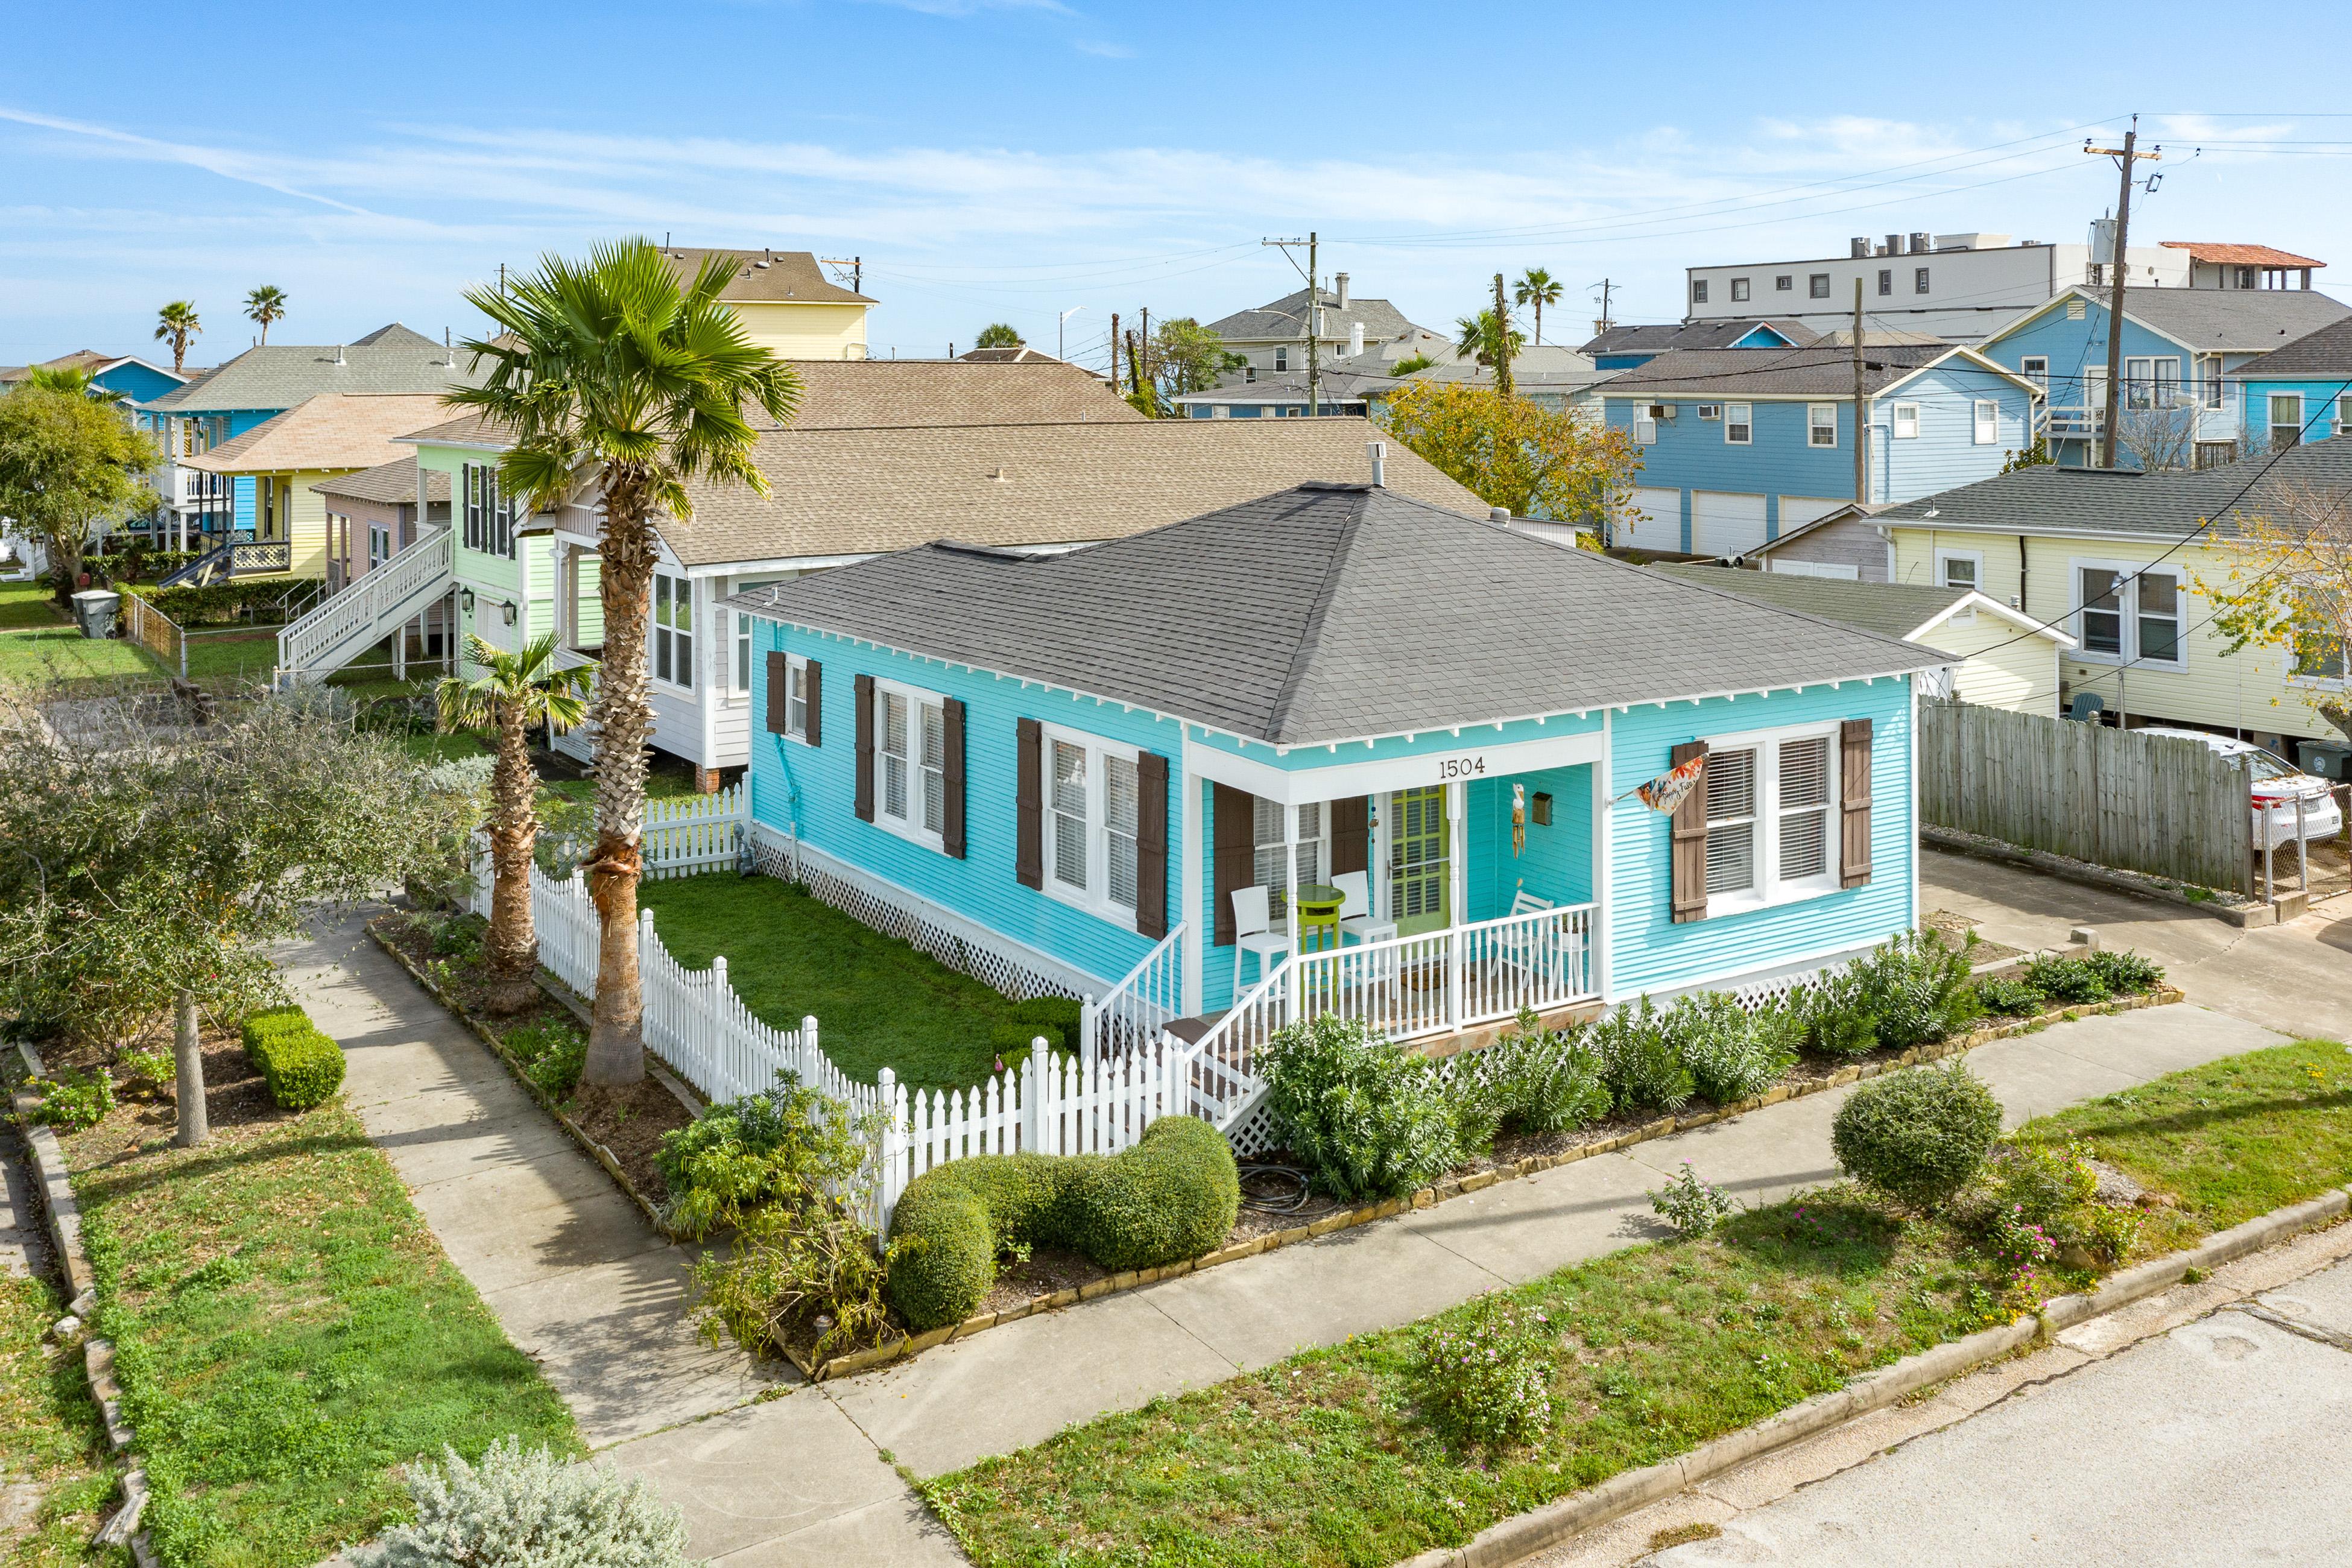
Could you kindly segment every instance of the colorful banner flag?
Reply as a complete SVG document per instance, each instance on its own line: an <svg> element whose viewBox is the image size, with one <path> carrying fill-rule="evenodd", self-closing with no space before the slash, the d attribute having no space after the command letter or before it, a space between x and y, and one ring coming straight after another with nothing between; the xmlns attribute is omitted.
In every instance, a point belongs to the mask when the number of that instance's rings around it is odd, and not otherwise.
<svg viewBox="0 0 2352 1568"><path fill-rule="evenodd" d="M1639 796L1644 805L1658 813L1670 815L1679 806L1703 777L1707 755L1703 752L1640 785L1632 793Z"/></svg>

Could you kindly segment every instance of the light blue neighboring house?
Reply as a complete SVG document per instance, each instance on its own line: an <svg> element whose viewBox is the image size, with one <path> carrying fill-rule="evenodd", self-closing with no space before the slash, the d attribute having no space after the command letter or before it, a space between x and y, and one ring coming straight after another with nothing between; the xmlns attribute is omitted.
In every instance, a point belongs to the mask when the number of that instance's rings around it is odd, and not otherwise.
<svg viewBox="0 0 2352 1568"><path fill-rule="evenodd" d="M12 390L34 371L79 369L85 373L91 385L99 392L117 398L133 406L163 395L186 384L188 377L132 356L119 356L84 350L35 365L0 370L0 395Z"/></svg>
<svg viewBox="0 0 2352 1568"><path fill-rule="evenodd" d="M752 625L755 729L749 777L754 854L766 866L1014 992L1054 990L1093 999L1097 1045L1175 1037L1242 1079L1268 1030L1306 1013L1339 1009L1402 1039L1476 1034L1529 1006L1545 1015L1704 985L1762 992L1876 945L1916 920L1913 679L1949 656L1542 541L1367 484L1309 483L1135 536L1045 557L941 542L732 596ZM1702 755L1702 782L1669 817L1630 793ZM1336 934L1312 919L1337 890L1345 921Z"/></svg>
<svg viewBox="0 0 2352 1568"><path fill-rule="evenodd" d="M1819 334L1798 321L1760 318L1612 326L1587 342L1580 352L1592 360L1594 368L1604 371L1620 371L1639 367L1663 353L1679 349L1743 349L1802 347L1814 343Z"/></svg>
<svg viewBox="0 0 2352 1568"><path fill-rule="evenodd" d="M2245 362L2229 373L2231 403L2245 409L2245 450L2249 452L2333 438L2352 431L2352 314L2284 346Z"/></svg>
<svg viewBox="0 0 2352 1568"><path fill-rule="evenodd" d="M2314 289L2131 288L2126 289L2121 345L2123 385L2119 397L2126 436L2120 466L2138 466L2130 453L2135 425L2150 438L2177 421L2180 458L2201 468L2246 454L2249 411L2236 375L2251 361L2352 315L2352 308ZM2061 466L2096 465L2104 430L2110 292L2077 285L2018 317L1979 345L1984 354L2042 388L2050 455ZM2265 438L2264 408L2254 414L2254 424Z"/></svg>
<svg viewBox="0 0 2352 1568"><path fill-rule="evenodd" d="M1626 430L1642 450L1643 466L1629 504L1612 522L1612 542L1662 552L1722 557L1745 554L1856 501L1854 368L1851 348L1821 344L1797 349L1669 350L1598 388L1610 426ZM1997 475L2010 456L2030 443L2037 415L2037 388L1969 348L1934 342L1865 346L1861 404L1867 435L1865 505L1892 504Z"/></svg>

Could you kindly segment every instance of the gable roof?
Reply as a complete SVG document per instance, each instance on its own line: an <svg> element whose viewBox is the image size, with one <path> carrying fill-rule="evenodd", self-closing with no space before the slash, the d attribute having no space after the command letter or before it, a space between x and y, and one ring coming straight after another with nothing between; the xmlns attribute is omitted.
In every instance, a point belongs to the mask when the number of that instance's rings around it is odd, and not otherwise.
<svg viewBox="0 0 2352 1568"><path fill-rule="evenodd" d="M415 504L417 462L414 455L404 456L356 473L319 482L311 487L315 494L391 504ZM451 475L445 469L428 469L427 474L428 501L447 503L452 498Z"/></svg>
<svg viewBox="0 0 2352 1568"><path fill-rule="evenodd" d="M982 363L1008 363L1058 362L1056 356L1048 355L1025 344L971 349L955 357L961 361Z"/></svg>
<svg viewBox="0 0 2352 1568"><path fill-rule="evenodd" d="M1747 570L1706 564L1655 564L1650 569L1887 637L1906 639L1918 638L1969 603L2065 647L2074 644L2071 636L2011 611L1970 588L1928 584L1864 582Z"/></svg>
<svg viewBox="0 0 2352 1568"><path fill-rule="evenodd" d="M2102 535L2185 537L2210 520L2213 537L2236 536L2248 518L2276 510L2284 496L2352 489L2352 439L2338 437L2303 444L2272 458L2255 458L2200 470L2148 472L2038 465L1881 510L1873 520L1881 524L1916 523L1943 529L2031 530Z"/></svg>
<svg viewBox="0 0 2352 1568"><path fill-rule="evenodd" d="M879 553L950 535L992 547L1066 544L1124 536L1314 479L1349 480L1367 476L1366 426L1356 419L1148 420L1122 423L831 429L797 427L761 433L754 457L771 489L764 499L743 486L690 484L693 517L657 524L665 542L684 565ZM1465 515L1485 515L1486 503L1396 442L1390 442L1385 469L1391 489Z"/></svg>
<svg viewBox="0 0 2352 1568"><path fill-rule="evenodd" d="M813 252L780 251L762 247L670 247L661 252L683 283L693 279L708 256L734 256L740 262L736 274L719 297L730 303L876 303L869 298L827 279Z"/></svg>
<svg viewBox="0 0 2352 1568"><path fill-rule="evenodd" d="M1644 363L1622 372L1604 388L1607 396L1660 395L1683 397L1717 394L1733 399L1754 396L1853 397L1854 388L1852 348L1811 346L1795 349L1668 350ZM1953 357L1965 358L1971 367L2018 381L2014 374L1965 347L1938 343L1864 345L1864 392L1874 395Z"/></svg>
<svg viewBox="0 0 2352 1568"><path fill-rule="evenodd" d="M93 377L123 364L135 364L184 385L200 373L192 371L174 372L135 356L109 354L85 349L33 365L0 367L0 384L12 384L26 380L34 370L66 369L81 369Z"/></svg>
<svg viewBox="0 0 2352 1568"><path fill-rule="evenodd" d="M1811 344L1819 334L1797 321L1759 317L1615 326L1583 343L1581 352L1589 355L1642 353L1655 353L1674 349L1727 349L1760 327L1780 335L1793 347Z"/></svg>
<svg viewBox="0 0 2352 1568"><path fill-rule="evenodd" d="M180 459L183 466L221 474L370 468L405 455L393 438L443 409L438 392L393 394L319 394L205 453Z"/></svg>
<svg viewBox="0 0 2352 1568"><path fill-rule="evenodd" d="M454 384L480 384L489 367L474 368L464 354L450 355L441 344L394 323L344 345L267 345L251 348L209 373L142 405L148 411L174 414L289 409L320 394L400 394L434 392Z"/></svg>
<svg viewBox="0 0 2352 1568"><path fill-rule="evenodd" d="M2227 289L2173 288L2127 288L2124 306L2126 318L2196 352L2262 352L2281 346L2352 313L2352 308L2314 289ZM2077 285L2060 291L2049 300L2013 318L1989 337L1988 342L2008 336L2072 299L2081 298L2101 312L2107 308L2112 291Z"/></svg>
<svg viewBox="0 0 2352 1568"><path fill-rule="evenodd" d="M1312 744L1620 705L1905 673L1948 663L1947 657L1543 541L1365 484L1304 484L1132 537L1054 556L1024 557L944 542L736 595L730 604L774 618L1145 707L1273 744ZM1476 616L1431 616L1431 604L1478 606Z"/></svg>
<svg viewBox="0 0 2352 1568"><path fill-rule="evenodd" d="M2240 365L2228 375L2251 379L2319 374L2352 377L2352 313Z"/></svg>
<svg viewBox="0 0 2352 1568"><path fill-rule="evenodd" d="M1207 330L1226 340L1304 340L1308 291L1304 287L1265 305L1235 312L1209 324ZM1351 295L1346 307L1341 307L1337 293L1327 289L1317 292L1323 310L1322 339L1348 338L1356 323L1362 322L1368 342L1394 337L1416 329L1389 300Z"/></svg>
<svg viewBox="0 0 2352 1568"><path fill-rule="evenodd" d="M2228 265L2251 265L2263 268L2297 269L2325 268L2326 262L2261 245L2234 243L2167 240L2158 243L2164 247L2188 249L2193 261Z"/></svg>

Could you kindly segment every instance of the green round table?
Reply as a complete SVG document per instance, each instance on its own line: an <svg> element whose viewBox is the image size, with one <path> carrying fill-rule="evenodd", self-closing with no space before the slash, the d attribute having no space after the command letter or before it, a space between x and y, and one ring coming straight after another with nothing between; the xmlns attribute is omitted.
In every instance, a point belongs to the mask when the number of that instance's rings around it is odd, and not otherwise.
<svg viewBox="0 0 2352 1568"><path fill-rule="evenodd" d="M1339 917L1345 896L1340 889L1328 884L1307 884L1297 889L1293 899L1299 932L1299 947L1302 952L1321 952L1340 947ZM1313 946L1307 944L1311 934Z"/></svg>

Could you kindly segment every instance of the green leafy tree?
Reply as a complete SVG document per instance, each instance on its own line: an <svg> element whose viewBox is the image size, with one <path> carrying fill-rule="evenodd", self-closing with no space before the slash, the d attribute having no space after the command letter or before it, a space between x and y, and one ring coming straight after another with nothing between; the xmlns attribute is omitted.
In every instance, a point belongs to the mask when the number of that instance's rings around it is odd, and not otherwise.
<svg viewBox="0 0 2352 1568"><path fill-rule="evenodd" d="M1004 348L1018 348L1025 346L1025 341L1018 331L1009 323L996 322L983 328L976 338L974 347L980 349Z"/></svg>
<svg viewBox="0 0 2352 1568"><path fill-rule="evenodd" d="M1241 370L1247 363L1244 356L1226 348L1222 338L1192 317L1177 317L1161 321L1152 335L1145 363L1162 405L1174 398L1213 389L1223 375Z"/></svg>
<svg viewBox="0 0 2352 1568"><path fill-rule="evenodd" d="M260 327L259 342L266 345L269 326L285 316L289 301L284 290L275 286L261 286L251 290L247 297L245 314Z"/></svg>
<svg viewBox="0 0 2352 1568"><path fill-rule="evenodd" d="M105 405L119 406L128 404L127 394L118 389L108 388L94 381L86 366L74 365L32 367L26 373L19 387L45 387L51 390L88 397Z"/></svg>
<svg viewBox="0 0 2352 1568"><path fill-rule="evenodd" d="M2229 534L2214 528L2212 547L2190 571L2198 594L2211 606L2213 629L2227 640L2225 658L2263 649L2316 680L2288 685L2280 701L2301 701L2352 739L2352 698L2333 684L2343 678L2352 640L2352 488L2264 479L2230 521Z"/></svg>
<svg viewBox="0 0 2352 1568"><path fill-rule="evenodd" d="M487 731L492 734L495 758L487 828L493 868L492 903L485 952L490 981L487 1000L492 1011L507 1015L523 1009L534 997L537 954L529 877L539 825L533 813L538 779L530 758L528 731L547 721L564 729L580 723L586 712L592 673L587 666L555 667L556 640L551 633L532 640L519 653L505 652L476 636L467 638L467 662L479 675L446 677L436 689L441 729Z"/></svg>
<svg viewBox="0 0 2352 1568"><path fill-rule="evenodd" d="M1540 346L1542 312L1546 306L1557 304L1563 293L1563 287L1543 268L1530 268L1518 279L1514 289L1514 303L1524 306L1531 306L1533 310L1534 342Z"/></svg>
<svg viewBox="0 0 2352 1568"><path fill-rule="evenodd" d="M656 247L639 237L596 247L584 263L548 255L532 274L465 295L499 331L464 346L489 372L480 385L453 389L446 401L478 411L507 428L512 442L500 465L505 486L544 508L562 503L584 484L601 510L599 587L606 637L596 697L589 711L597 727L597 843L584 868L600 919L600 952L592 1033L583 1082L598 1087L637 1082L645 1073L636 931L647 743L652 722L646 656L657 515L692 517L691 480L742 485L764 497L769 485L754 461L756 436L746 404L785 424L797 409L801 384L790 366L752 340L722 297L741 258L714 254L683 282Z"/></svg>
<svg viewBox="0 0 2352 1568"><path fill-rule="evenodd" d="M69 604L87 547L114 523L154 506L157 498L143 478L157 458L154 446L115 408L79 391L33 384L0 400L0 512L43 543L47 552L60 606Z"/></svg>
<svg viewBox="0 0 2352 1568"><path fill-rule="evenodd" d="M172 347L173 374L183 374L185 356L191 340L201 332L202 325L196 310L192 301L184 300L170 302L159 309L154 338L158 341L168 341Z"/></svg>
<svg viewBox="0 0 2352 1568"><path fill-rule="evenodd" d="M1415 381L1378 400L1373 417L1397 439L1491 505L1507 507L1515 514L1598 528L1613 508L1629 500L1633 479L1642 467L1639 452L1625 431L1485 386L1454 382Z"/></svg>
<svg viewBox="0 0 2352 1568"><path fill-rule="evenodd" d="M1493 368L1503 359L1516 358L1526 346L1527 338L1507 317L1490 307L1472 316L1456 319L1456 353L1462 357L1474 359L1478 365Z"/></svg>

